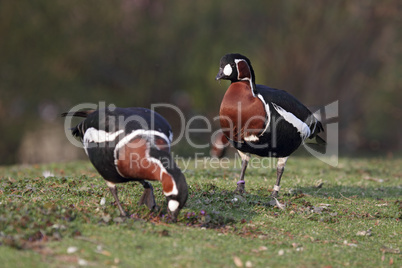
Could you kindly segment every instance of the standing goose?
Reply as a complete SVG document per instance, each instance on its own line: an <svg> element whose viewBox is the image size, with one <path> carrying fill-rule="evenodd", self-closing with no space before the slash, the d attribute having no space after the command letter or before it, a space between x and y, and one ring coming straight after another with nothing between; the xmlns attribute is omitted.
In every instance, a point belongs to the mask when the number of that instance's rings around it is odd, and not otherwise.
<svg viewBox="0 0 402 268"><path fill-rule="evenodd" d="M220 123L223 133L237 150L242 160L242 168L236 191L241 193L245 191L244 175L250 158L249 153L264 157L277 157L277 180L273 190L272 196L277 198L280 187L280 182L287 159L307 138L316 138L318 143L326 143L317 134L323 130L322 125L306 107L293 96L285 91L272 88L262 85L255 84L255 75L249 59L241 54L227 54L221 58L219 71L215 80L225 79L230 80L231 84L224 95L220 108Z"/></svg>
<svg viewBox="0 0 402 268"><path fill-rule="evenodd" d="M109 108L98 110L84 110L62 114L62 116L75 116L87 118L72 129L72 134L81 139L86 153L94 166L106 182L115 200L121 215L126 216L118 198L116 184L132 181L138 181L144 186L144 192L138 204L145 204L151 210L156 207L152 185L145 180L161 182L168 205L168 211L173 221L177 221L177 216L187 200L188 192L186 180L180 169L176 165L170 153L170 144L172 140L172 132L169 123L159 114L151 110L143 108Z"/></svg>

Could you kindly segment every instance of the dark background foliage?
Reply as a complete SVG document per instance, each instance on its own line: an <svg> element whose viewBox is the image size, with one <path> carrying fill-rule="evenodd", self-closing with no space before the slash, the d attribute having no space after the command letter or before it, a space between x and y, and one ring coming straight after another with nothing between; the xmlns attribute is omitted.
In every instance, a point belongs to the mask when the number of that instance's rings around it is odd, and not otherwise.
<svg viewBox="0 0 402 268"><path fill-rule="evenodd" d="M171 103L180 107L188 117L199 114L212 118L218 114L220 101L227 87L226 82L218 83L213 79L218 71L219 58L228 52L238 52L250 57L256 72L257 83L287 90L308 106L322 106L339 100L340 153L356 154L360 153L392 155L402 149L401 102L402 98L401 23L402 14L400 0L373 1L266 1L187 1L183 0L165 1L129 0L101 1L14 1L0 1L0 164L67 161L83 155L65 139L63 121L58 115L77 104L85 102L96 103L103 101L120 106L149 106L153 103ZM193 152L186 143L182 143L173 150L189 154ZM162 111L174 127L178 124L173 115Z"/></svg>

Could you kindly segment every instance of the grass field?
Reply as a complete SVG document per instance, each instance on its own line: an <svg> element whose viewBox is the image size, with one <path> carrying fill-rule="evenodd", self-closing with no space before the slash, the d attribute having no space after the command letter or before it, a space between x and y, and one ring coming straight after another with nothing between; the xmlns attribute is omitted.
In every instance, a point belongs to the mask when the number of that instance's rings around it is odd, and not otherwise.
<svg viewBox="0 0 402 268"><path fill-rule="evenodd" d="M132 216L120 219L118 210L104 181L88 162L27 166L0 167L0 267L73 267L82 266L105 267L342 267L402 267L402 229L402 159L343 158L336 169L310 157L294 157L289 159L283 178L279 201L285 205L284 210L273 205L269 196L275 182L276 170L271 168L248 168L246 175L246 194L240 196L233 193L240 169L239 164L232 161L228 169L206 168L194 162L185 173L189 186L189 199L176 224L166 223L166 204L159 182L154 184L157 203L162 207L160 211L150 213L146 208L135 205L142 193L142 186L135 183L119 184L119 195L124 208Z"/></svg>

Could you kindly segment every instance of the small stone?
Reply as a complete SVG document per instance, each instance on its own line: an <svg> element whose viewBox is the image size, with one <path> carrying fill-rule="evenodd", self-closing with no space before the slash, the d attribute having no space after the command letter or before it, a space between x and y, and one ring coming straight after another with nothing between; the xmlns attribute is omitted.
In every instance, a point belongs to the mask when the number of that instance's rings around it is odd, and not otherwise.
<svg viewBox="0 0 402 268"><path fill-rule="evenodd" d="M355 234L358 236L365 236L366 235L366 231L359 231Z"/></svg>
<svg viewBox="0 0 402 268"><path fill-rule="evenodd" d="M73 246L71 246L67 248L67 253L70 254L74 253L79 250L78 249L78 248Z"/></svg>
<svg viewBox="0 0 402 268"><path fill-rule="evenodd" d="M124 222L124 218L122 217L117 217L113 218L113 221L117 223L121 223Z"/></svg>
<svg viewBox="0 0 402 268"><path fill-rule="evenodd" d="M317 181L316 180L314 187L320 189L318 188L322 188L323 184L324 184L321 179Z"/></svg>
<svg viewBox="0 0 402 268"><path fill-rule="evenodd" d="M371 230L371 228L370 228L366 231L359 231L355 234L358 236L370 236L372 235Z"/></svg>
<svg viewBox="0 0 402 268"><path fill-rule="evenodd" d="M88 264L89 263L85 260L80 258L78 260L78 265L81 266L87 266Z"/></svg>
<svg viewBox="0 0 402 268"><path fill-rule="evenodd" d="M104 215L103 217L102 215L102 220L107 223L111 220L111 216L109 215Z"/></svg>
<svg viewBox="0 0 402 268"><path fill-rule="evenodd" d="M53 177L54 177L54 174L50 171L46 170L45 172L44 170L42 174L44 178Z"/></svg>
<svg viewBox="0 0 402 268"><path fill-rule="evenodd" d="M233 257L234 263L236 266L237 267L243 267L243 263L239 257L235 256Z"/></svg>

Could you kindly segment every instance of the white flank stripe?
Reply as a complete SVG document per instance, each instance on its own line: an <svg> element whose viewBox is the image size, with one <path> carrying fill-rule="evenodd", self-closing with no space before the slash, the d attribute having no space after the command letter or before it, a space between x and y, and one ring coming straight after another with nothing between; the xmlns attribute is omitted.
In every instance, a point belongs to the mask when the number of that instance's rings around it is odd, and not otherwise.
<svg viewBox="0 0 402 268"><path fill-rule="evenodd" d="M179 202L175 200L170 200L168 204L168 206L169 210L173 212L176 211L179 206Z"/></svg>
<svg viewBox="0 0 402 268"><path fill-rule="evenodd" d="M272 103L276 111L288 122L295 127L300 134L300 135L303 141L304 140L308 137L310 136L310 129L307 124L302 121L293 114L289 112L288 112L278 105L277 105L274 103Z"/></svg>
<svg viewBox="0 0 402 268"><path fill-rule="evenodd" d="M251 136L244 137L244 140L247 141L252 142L259 141L259 138L258 137L254 135L249 135Z"/></svg>
<svg viewBox="0 0 402 268"><path fill-rule="evenodd" d="M114 151L114 158L117 159L117 151L126 144L131 141L134 137L139 136L158 136L164 139L170 147L170 142L167 136L163 133L158 131L153 130L149 130L139 129L138 130L134 130L134 131L127 135L117 143L117 144Z"/></svg>

